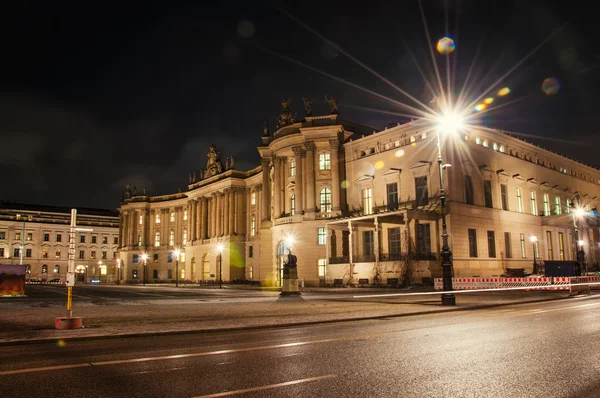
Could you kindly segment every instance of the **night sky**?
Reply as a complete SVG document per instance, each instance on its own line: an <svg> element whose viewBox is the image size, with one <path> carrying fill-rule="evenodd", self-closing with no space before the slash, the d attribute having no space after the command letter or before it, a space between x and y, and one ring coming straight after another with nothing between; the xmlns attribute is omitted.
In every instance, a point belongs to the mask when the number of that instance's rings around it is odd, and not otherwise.
<svg viewBox="0 0 600 398"><path fill-rule="evenodd" d="M430 38L428 42L417 1L327 2L323 1L229 2L128 1L5 1L0 6L1 23L0 130L2 181L0 199L26 203L86 207L116 208L127 182L155 196L187 189L188 173L204 168L209 144L214 141L223 156L235 156L237 169L246 170L260 165L257 151L265 118L273 131L284 98L292 97L292 110L304 117L302 97L312 98L315 115L329 113L324 95L338 98L341 118L381 129L402 117L373 110L403 113L408 111L331 77L336 77L398 101L415 106L413 102L350 59L349 54L423 102L429 103L431 95L417 67L422 68L428 81L436 85L429 46L448 33L456 40L456 50L448 56L434 53L444 77L447 58L450 62L458 91L473 64L468 90L476 95L491 85L553 33L552 37L491 91L507 85L512 94L496 101L481 122L490 127L532 135L535 143L599 168L600 82L600 29L593 3L571 1L535 3L527 1L422 1ZM549 95L542 91L542 82L550 76L561 82L557 93ZM342 51L325 42L320 35L336 43Z"/></svg>

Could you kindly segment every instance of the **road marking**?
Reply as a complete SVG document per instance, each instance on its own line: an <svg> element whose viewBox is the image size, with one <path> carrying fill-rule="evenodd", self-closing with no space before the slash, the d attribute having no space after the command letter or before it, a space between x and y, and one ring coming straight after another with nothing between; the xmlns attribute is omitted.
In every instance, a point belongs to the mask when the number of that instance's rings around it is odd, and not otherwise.
<svg viewBox="0 0 600 398"><path fill-rule="evenodd" d="M28 373L48 371L61 370L75 368L87 367L91 367L92 365L88 363L83 363L79 364L61 365L55 366L35 368L24 369L5 371L0 371L0 376Z"/></svg>
<svg viewBox="0 0 600 398"><path fill-rule="evenodd" d="M198 396L193 398L209 398L229 396L239 394L277 388L304 383L318 381L331 378L337 377L337 375L331 374L327 375L291 381L276 384L261 386L253 387L251 388L232 391L228 391L220 393Z"/></svg>

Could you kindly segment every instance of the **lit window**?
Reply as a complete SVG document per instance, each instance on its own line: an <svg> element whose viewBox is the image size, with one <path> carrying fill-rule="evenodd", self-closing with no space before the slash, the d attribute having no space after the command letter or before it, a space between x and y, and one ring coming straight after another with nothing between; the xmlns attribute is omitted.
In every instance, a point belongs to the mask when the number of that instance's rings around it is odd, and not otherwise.
<svg viewBox="0 0 600 398"><path fill-rule="evenodd" d="M175 238L174 233L174 231L170 231L169 238L169 244L170 246L174 246L174 236Z"/></svg>
<svg viewBox="0 0 600 398"><path fill-rule="evenodd" d="M569 214L570 212L571 204L570 199L566 199L566 204L565 213Z"/></svg>
<svg viewBox="0 0 600 398"><path fill-rule="evenodd" d="M48 272L48 267L45 263L43 266L42 264L42 274L47 274Z"/></svg>
<svg viewBox="0 0 600 398"><path fill-rule="evenodd" d="M320 206L321 212L331 212L332 208L331 201L331 192L329 188L323 188L320 192Z"/></svg>
<svg viewBox="0 0 600 398"><path fill-rule="evenodd" d="M156 224L160 224L161 220L160 219L160 215L158 212L155 217L155 222Z"/></svg>
<svg viewBox="0 0 600 398"><path fill-rule="evenodd" d="M54 273L56 274L60 274L60 267L59 265L55 265L54 269Z"/></svg>
<svg viewBox="0 0 600 398"><path fill-rule="evenodd" d="M536 199L536 195L534 191L530 191L530 196L531 214L533 215L537 215L537 208Z"/></svg>
<svg viewBox="0 0 600 398"><path fill-rule="evenodd" d="M21 232L15 232L15 240L19 241L20 239L21 241Z"/></svg>
<svg viewBox="0 0 600 398"><path fill-rule="evenodd" d="M427 137L427 132L423 132L422 135L422 139L426 139Z"/></svg>
<svg viewBox="0 0 600 398"><path fill-rule="evenodd" d="M256 205L256 192L252 192L251 195L251 205Z"/></svg>
<svg viewBox="0 0 600 398"><path fill-rule="evenodd" d="M325 277L326 275L326 259L319 259L318 262L318 269L319 277Z"/></svg>
<svg viewBox="0 0 600 398"><path fill-rule="evenodd" d="M175 212L171 212L170 215L170 222L173 223L175 222Z"/></svg>
<svg viewBox="0 0 600 398"><path fill-rule="evenodd" d="M521 188L519 187L516 188L517 200L517 210L519 213L523 213L523 205L521 192Z"/></svg>
<svg viewBox="0 0 600 398"><path fill-rule="evenodd" d="M546 216L550 215L550 209L549 198L548 194L543 194L543 212L544 216Z"/></svg>
<svg viewBox="0 0 600 398"><path fill-rule="evenodd" d="M295 194L292 194L290 200L290 211L292 216L295 215L295 205L296 207L295 198Z"/></svg>
<svg viewBox="0 0 600 398"><path fill-rule="evenodd" d="M395 142L394 140L394 147L399 147L400 145L400 140L396 140Z"/></svg>
<svg viewBox="0 0 600 398"><path fill-rule="evenodd" d="M410 138L410 142L412 143L416 141L416 137L415 136L411 136Z"/></svg>
<svg viewBox="0 0 600 398"><path fill-rule="evenodd" d="M188 210L184 210L183 216L183 220L186 221L188 218Z"/></svg>
<svg viewBox="0 0 600 398"><path fill-rule="evenodd" d="M318 230L318 244L321 245L326 245L327 237L326 228L324 227L319 227Z"/></svg>
<svg viewBox="0 0 600 398"><path fill-rule="evenodd" d="M141 214L139 217L139 225L143 225L143 217Z"/></svg>
<svg viewBox="0 0 600 398"><path fill-rule="evenodd" d="M251 236L255 236L256 232L256 218L253 216L251 220Z"/></svg>
<svg viewBox="0 0 600 398"><path fill-rule="evenodd" d="M561 204L561 198L557 196L555 198L555 206L554 213L555 215L559 215L562 213Z"/></svg>
<svg viewBox="0 0 600 398"><path fill-rule="evenodd" d="M295 176L296 174L296 164L294 159L292 159L289 164L289 172L290 176Z"/></svg>
<svg viewBox="0 0 600 398"><path fill-rule="evenodd" d="M498 145L495 143L493 143L492 147L494 151L497 151L498 149Z"/></svg>
<svg viewBox="0 0 600 398"><path fill-rule="evenodd" d="M330 161L330 154L328 153L321 153L319 159L319 169L322 170L328 170L331 168Z"/></svg>
<svg viewBox="0 0 600 398"><path fill-rule="evenodd" d="M187 230L184 229L183 232L183 245L186 245L187 243L188 236L187 235Z"/></svg>
<svg viewBox="0 0 600 398"><path fill-rule="evenodd" d="M138 234L138 246L142 246L142 234L140 234L142 233Z"/></svg>
<svg viewBox="0 0 600 398"><path fill-rule="evenodd" d="M48 258L48 248L42 248L42 258ZM82 251L80 251L80 254L84 252ZM84 257L79 257L82 258Z"/></svg>
<svg viewBox="0 0 600 398"><path fill-rule="evenodd" d="M90 253L90 257L91 259L95 259L96 257L96 251L94 250L93 249Z"/></svg>
<svg viewBox="0 0 600 398"><path fill-rule="evenodd" d="M504 146L501 145L499 148L499 152L504 153L505 153L505 149Z"/></svg>
<svg viewBox="0 0 600 398"><path fill-rule="evenodd" d="M181 252L180 255L180 257L179 261L183 263L184 261L185 263L185 252Z"/></svg>
<svg viewBox="0 0 600 398"><path fill-rule="evenodd" d="M484 140L482 145L485 147L488 147L488 141L486 140Z"/></svg>
<svg viewBox="0 0 600 398"><path fill-rule="evenodd" d="M26 236L26 240L28 241L32 241L32 233L28 232Z"/></svg>
<svg viewBox="0 0 600 398"><path fill-rule="evenodd" d="M107 275L107 266L105 265L101 265L100 268L100 274L103 275Z"/></svg>
<svg viewBox="0 0 600 398"><path fill-rule="evenodd" d="M389 150L390 148L390 143L385 143L384 146L384 150Z"/></svg>
<svg viewBox="0 0 600 398"><path fill-rule="evenodd" d="M160 246L160 232L156 232L155 235L155 245L156 247Z"/></svg>
<svg viewBox="0 0 600 398"><path fill-rule="evenodd" d="M363 210L363 214L366 215L372 214L372 190L371 188L367 188L362 190L362 198Z"/></svg>
<svg viewBox="0 0 600 398"><path fill-rule="evenodd" d="M476 140L476 144L479 145L481 144L481 141L479 137L477 137Z"/></svg>

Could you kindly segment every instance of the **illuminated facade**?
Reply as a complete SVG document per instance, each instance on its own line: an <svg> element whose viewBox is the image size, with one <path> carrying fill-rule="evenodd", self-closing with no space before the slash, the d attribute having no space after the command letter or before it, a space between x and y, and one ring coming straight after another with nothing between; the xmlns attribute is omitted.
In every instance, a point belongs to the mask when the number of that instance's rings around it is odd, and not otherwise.
<svg viewBox="0 0 600 398"><path fill-rule="evenodd" d="M280 285L283 265L287 251L285 237L293 236L292 250L298 257L298 276L307 285L342 283L392 283L403 278L407 272L414 281L441 276L440 257L441 235L436 138L435 131L421 121L408 122L379 132L339 119L336 103L331 99L331 115L313 117L309 106L305 120L296 121L285 100L277 129L272 135L266 125L260 147L261 165L249 171L237 171L231 158L223 164L215 146L210 147L206 166L198 173L190 174L187 191L163 196L139 195L128 187L120 207L120 240L126 280L139 282L143 274L142 253L147 253L146 282L174 280L176 260L172 253L177 247L183 251L178 263L181 280L210 281L254 280L266 285ZM571 207L574 203L587 209L586 216L577 221L588 264L594 264L598 256L598 226L594 211L600 192L600 171L497 131L471 129L468 134L445 138L441 152L445 163L444 181L448 199L447 216L450 248L453 254L454 272L456 277L501 275L511 268L532 270L534 245L538 260L574 260L573 217Z"/></svg>
<svg viewBox="0 0 600 398"><path fill-rule="evenodd" d="M32 280L47 281L58 280L65 282L68 268L69 241L71 209L66 207L31 205L7 202L0 202L0 253L2 263L17 264L21 263L29 265L27 278ZM119 220L117 211L77 208L77 226L88 230L76 232L75 243L75 263L76 279L78 283L100 282L105 283L115 283L118 278L118 234Z"/></svg>

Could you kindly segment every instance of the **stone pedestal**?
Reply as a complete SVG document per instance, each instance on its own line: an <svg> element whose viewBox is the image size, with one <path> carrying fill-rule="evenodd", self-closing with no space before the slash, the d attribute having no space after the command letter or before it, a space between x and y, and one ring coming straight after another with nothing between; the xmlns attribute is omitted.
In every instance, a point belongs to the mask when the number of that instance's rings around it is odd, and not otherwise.
<svg viewBox="0 0 600 398"><path fill-rule="evenodd" d="M283 274L283 279L282 290L279 296L299 296L301 295L299 291L297 269L295 265L295 257L294 260L294 266L288 266L288 264L284 265Z"/></svg>

